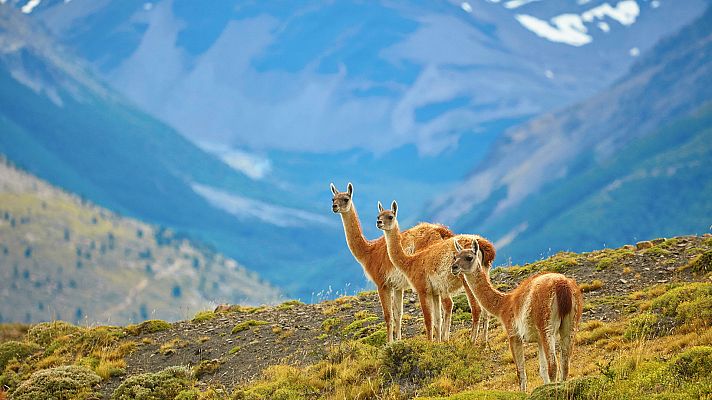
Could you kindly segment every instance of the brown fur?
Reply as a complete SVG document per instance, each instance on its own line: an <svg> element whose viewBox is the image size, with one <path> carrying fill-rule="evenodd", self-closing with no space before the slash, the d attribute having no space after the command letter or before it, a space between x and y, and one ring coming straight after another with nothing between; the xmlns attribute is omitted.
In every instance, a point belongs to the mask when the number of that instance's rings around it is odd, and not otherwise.
<svg viewBox="0 0 712 400"><path fill-rule="evenodd" d="M337 192L332 185L333 199L333 210L340 213L344 227L347 244L352 254L361 265L367 277L376 285L386 324L388 338L389 342L401 337L401 323L403 290L408 288L397 285L398 284L387 279L394 273L395 269L388 256L385 238L382 236L374 240L367 240L363 234L361 223L351 197L353 188L349 183L349 190L345 192ZM403 232L402 245L408 248L417 250L451 237L455 234L445 226L437 224L421 223Z"/></svg>
<svg viewBox="0 0 712 400"><path fill-rule="evenodd" d="M571 288L568 284L568 282L562 281L556 281L555 292L557 300L559 316L560 318L564 318L566 316L571 312L572 306L572 295Z"/></svg>
<svg viewBox="0 0 712 400"><path fill-rule="evenodd" d="M517 369L521 390L526 391L526 373L524 369L523 342L535 342L539 343L540 373L545 383L555 380L557 375L556 359L553 350L558 347L561 352L559 367L559 374L562 381L567 378L571 354L573 350L575 334L580 322L583 305L582 293L574 280L557 273L541 273L531 276L523 281L512 292L504 293L494 288L485 269L465 259L468 255L472 256L472 250L465 249L459 252L453 264L453 271L472 272L467 278L481 306L486 310L499 318L509 338L510 347ZM557 309L558 318L551 318L554 305ZM557 334L561 343L556 347Z"/></svg>
<svg viewBox="0 0 712 400"><path fill-rule="evenodd" d="M463 277L456 277L449 272L452 259L455 254L454 240L446 240L433 243L411 255L407 254L402 248L403 236L400 231L396 217L397 205L394 201L392 210L383 210L379 213L377 225L384 231L389 259L394 265L405 274L411 285L418 295L423 313L426 332L426 336L431 340L448 340L452 307L444 309L444 324L441 324L441 310L439 305L443 299L449 299L452 294L457 292L464 288L466 292L471 291ZM481 310L479 304L470 300L475 296L468 292L468 299L472 311L473 325L473 331L478 323ZM472 235L456 235L454 239L472 243ZM477 238L483 241L491 248L490 254L494 256L494 248L485 238Z"/></svg>

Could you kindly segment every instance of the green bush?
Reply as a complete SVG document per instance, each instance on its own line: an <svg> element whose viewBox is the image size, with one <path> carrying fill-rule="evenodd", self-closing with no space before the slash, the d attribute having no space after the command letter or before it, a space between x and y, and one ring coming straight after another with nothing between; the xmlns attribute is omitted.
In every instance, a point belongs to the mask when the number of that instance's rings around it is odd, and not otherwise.
<svg viewBox="0 0 712 400"><path fill-rule="evenodd" d="M55 321L51 322L46 322L35 325L30 328L27 334L27 339L41 346L47 346L52 343L55 339L78 332L81 328L78 327L63 321Z"/></svg>
<svg viewBox="0 0 712 400"><path fill-rule="evenodd" d="M386 329L380 329L359 340L363 343L376 347L380 347L386 344L387 340L387 334Z"/></svg>
<svg viewBox="0 0 712 400"><path fill-rule="evenodd" d="M147 320L137 325L130 325L125 328L126 332L136 336L143 333L152 333L164 331L170 329L171 325L167 322L162 320Z"/></svg>
<svg viewBox="0 0 712 400"><path fill-rule="evenodd" d="M692 326L708 326L712 324L712 283L691 283L673 288L653 300L651 304L651 311L661 313L661 314L675 319L678 324L686 323Z"/></svg>
<svg viewBox="0 0 712 400"><path fill-rule="evenodd" d="M237 324L232 330L232 334L234 334L247 330L251 327L259 326L268 324L268 322L259 320L248 320Z"/></svg>
<svg viewBox="0 0 712 400"><path fill-rule="evenodd" d="M190 372L187 368L174 366L167 368L162 371L155 373L148 373L132 376L126 379L113 393L111 397L112 400L155 400L174 399L183 391L190 390L194 382Z"/></svg>
<svg viewBox="0 0 712 400"><path fill-rule="evenodd" d="M193 375L198 379L203 376L215 373L220 367L224 362L218 359L214 359L212 360L204 360L199 363L193 367Z"/></svg>
<svg viewBox="0 0 712 400"><path fill-rule="evenodd" d="M599 377L584 377L563 382L554 383L543 385L535 389L528 398L527 400L568 400L585 399L590 398L589 394L593 392L597 392L601 385L601 381Z"/></svg>
<svg viewBox="0 0 712 400"><path fill-rule="evenodd" d="M708 272L712 271L712 250L708 250L692 259L689 264L693 271L700 272Z"/></svg>
<svg viewBox="0 0 712 400"><path fill-rule="evenodd" d="M697 346L688 349L673 359L671 363L671 370L677 375L681 377L690 379L709 378L712 376L712 346Z"/></svg>
<svg viewBox="0 0 712 400"><path fill-rule="evenodd" d="M669 326L665 326L661 317L657 314L643 313L631 319L628 324L624 333L624 338L629 341L640 339L656 337L662 336L669 331Z"/></svg>
<svg viewBox="0 0 712 400"><path fill-rule="evenodd" d="M208 321L214 319L216 316L215 312L211 311L201 311L196 314L190 322L197 323Z"/></svg>
<svg viewBox="0 0 712 400"><path fill-rule="evenodd" d="M9 341L4 343L0 344L0 374L4 370L9 361L13 359L21 360L41 350L39 345L32 343L13 341Z"/></svg>
<svg viewBox="0 0 712 400"><path fill-rule="evenodd" d="M331 332L334 328L342 323L341 319L337 317L332 317L334 318L329 318L324 320L321 325L323 330L326 332Z"/></svg>
<svg viewBox="0 0 712 400"><path fill-rule="evenodd" d="M416 387L425 385L433 378L439 376L448 378L464 386L470 385L481 381L484 377L480 360L481 354L467 341L453 341L446 343L436 343L428 341L423 338L416 338L394 342L388 345L383 349L380 356L382 365L381 372L383 379L399 385L403 388Z"/></svg>
<svg viewBox="0 0 712 400"><path fill-rule="evenodd" d="M95 394L94 387L101 381L100 377L88 368L79 366L62 366L54 368L46 369L35 372L26 380L20 384L14 392L12 398L16 400L34 400L41 399L68 400L94 398Z"/></svg>

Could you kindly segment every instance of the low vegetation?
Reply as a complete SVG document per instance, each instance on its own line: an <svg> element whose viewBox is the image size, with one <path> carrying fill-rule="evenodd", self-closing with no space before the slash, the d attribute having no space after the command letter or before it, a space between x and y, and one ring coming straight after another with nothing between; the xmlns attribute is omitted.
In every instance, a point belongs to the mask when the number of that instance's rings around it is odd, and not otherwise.
<svg viewBox="0 0 712 400"><path fill-rule="evenodd" d="M692 399L712 397L712 283L703 257L712 245L698 240L686 256L670 262L680 243L669 239L630 256L631 249L614 249L578 255L565 252L531 266L510 268L498 284L509 285L514 274L520 279L539 270L588 268L592 273L581 280L587 302L584 309L587 313L577 335L570 382L542 385L534 345L528 345L525 352L531 393L520 394L506 336L496 322L490 328L489 347L471 343L469 335L469 308L465 296L455 296L454 319L462 321L448 343L433 343L412 332L403 340L388 345L382 317L364 306L372 294L341 298L310 307L293 301L273 307L224 307L196 314L190 321L173 324L154 319L125 327L81 327L58 321L34 325L3 328L7 334L0 342L0 385L9 399L47 398L49 392L58 399L219 400L256 399L462 399L578 399L615 400L631 398ZM270 365L252 380L225 386L218 378L230 374L236 363L262 356L259 349L271 339L268 350L280 353L283 345L295 339L303 352L323 351L302 365L286 359L279 365ZM633 279L644 267L630 262L632 258L650 257L672 274L685 273L698 278L693 282L679 281L647 284L635 290L621 290L620 278ZM285 318L283 313L316 317L314 339L305 339L305 327L275 321L275 315ZM128 361L137 356L166 360L161 368L134 370ZM423 324L416 312L404 319L419 328ZM596 275L600 261L614 259L602 275ZM215 353L216 340L226 342L223 352ZM649 249L658 247L671 253L663 256ZM193 359L187 357L196 350L208 352ZM220 333L212 330L218 324L226 325ZM599 310L618 310L613 317Z"/></svg>

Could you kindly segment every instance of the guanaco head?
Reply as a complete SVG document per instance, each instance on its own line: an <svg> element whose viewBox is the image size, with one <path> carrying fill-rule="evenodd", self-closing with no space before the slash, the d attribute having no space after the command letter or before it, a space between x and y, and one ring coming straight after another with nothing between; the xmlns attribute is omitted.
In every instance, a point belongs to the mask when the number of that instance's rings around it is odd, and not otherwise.
<svg viewBox="0 0 712 400"><path fill-rule="evenodd" d="M397 210L398 206L396 201L394 200L391 205L391 209L385 211L380 201L378 203L378 210L379 212L376 223L377 228L386 231L392 230L397 224Z"/></svg>
<svg viewBox="0 0 712 400"><path fill-rule="evenodd" d="M333 195L332 202L332 211L335 213L346 213L350 211L352 207L352 203L353 185L349 182L347 186L347 192L339 192L332 182L330 186Z"/></svg>
<svg viewBox="0 0 712 400"><path fill-rule="evenodd" d="M484 255L480 249L478 240L473 240L472 248L464 249L462 248L456 238L454 238L454 243L456 251L451 269L452 273L457 276L460 273L472 273L478 268L482 268Z"/></svg>

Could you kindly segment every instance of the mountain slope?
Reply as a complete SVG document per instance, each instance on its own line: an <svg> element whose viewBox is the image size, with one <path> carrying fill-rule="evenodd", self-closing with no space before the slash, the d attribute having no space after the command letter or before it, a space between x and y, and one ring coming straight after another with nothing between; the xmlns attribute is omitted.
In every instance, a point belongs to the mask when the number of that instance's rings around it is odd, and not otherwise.
<svg viewBox="0 0 712 400"><path fill-rule="evenodd" d="M710 105L712 97L712 11L708 11L699 20L659 44L610 89L577 106L538 118L509 131L488 156L457 189L437 200L429 210L435 219L452 223L460 230L481 232L497 240L504 254L517 260L532 259L547 251L546 243L556 242L563 249L582 250L604 245L615 245L650 235L670 235L686 231L706 232L710 223L704 219L712 213L712 204L709 199L711 143L710 138ZM638 199L647 205L640 208Z"/></svg>
<svg viewBox="0 0 712 400"><path fill-rule="evenodd" d="M167 226L213 244L222 252L234 257L274 282L292 283L283 272L336 253L338 247L324 238L330 233L339 234L338 223L314 212L317 208L271 184L253 180L197 147L168 126L140 111L92 77L78 62L67 55L30 20L4 4L0 9L0 119L0 151L19 166L40 177L115 211L153 223ZM292 294L303 297L321 287L298 282L288 287ZM282 248L292 252L290 257L273 259L270 255ZM311 238L305 234L314 230L324 234ZM250 251L259 247L263 252Z"/></svg>
<svg viewBox="0 0 712 400"><path fill-rule="evenodd" d="M0 168L0 289L3 299L0 309L0 320L32 322L59 319L83 323L109 322L124 323L155 317L176 320L216 303L229 302L265 303L275 301L280 293L233 260L179 236L170 230L123 217L60 190L24 172L17 170L2 160Z"/></svg>

